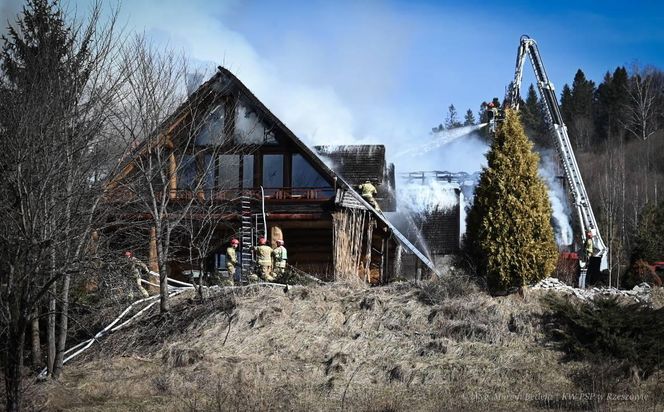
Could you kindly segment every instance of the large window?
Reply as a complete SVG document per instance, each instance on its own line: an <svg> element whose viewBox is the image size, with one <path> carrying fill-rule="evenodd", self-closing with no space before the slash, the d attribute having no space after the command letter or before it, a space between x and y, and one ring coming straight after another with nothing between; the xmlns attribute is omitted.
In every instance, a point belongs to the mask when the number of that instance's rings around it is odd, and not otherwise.
<svg viewBox="0 0 664 412"><path fill-rule="evenodd" d="M225 120L224 117L224 105L218 105L214 108L213 108L205 119L195 139L196 145L204 146L223 143L223 132Z"/></svg>
<svg viewBox="0 0 664 412"><path fill-rule="evenodd" d="M301 154L294 154L292 157L292 188L329 188L330 186L326 180L321 175Z"/></svg>
<svg viewBox="0 0 664 412"><path fill-rule="evenodd" d="M219 155L218 172L218 177L217 186L221 189L237 189L240 185L240 155Z"/></svg>
<svg viewBox="0 0 664 412"><path fill-rule="evenodd" d="M215 169L214 160L211 154L204 154L204 165L203 163L204 170L202 171L204 174L204 180L203 184L205 189L209 190L214 188L215 184Z"/></svg>
<svg viewBox="0 0 664 412"><path fill-rule="evenodd" d="M241 158L243 158L243 171L242 184L242 188L248 189L254 187L254 155L245 155Z"/></svg>
<svg viewBox="0 0 664 412"><path fill-rule="evenodd" d="M283 173L284 165L284 156L281 154L267 154L263 156L263 164L262 183L264 188L282 188L284 185L284 177Z"/></svg>
<svg viewBox="0 0 664 412"><path fill-rule="evenodd" d="M181 157L179 166L178 171L177 187L180 189L189 189L195 186L197 174L196 164L196 160L195 156L186 154Z"/></svg>

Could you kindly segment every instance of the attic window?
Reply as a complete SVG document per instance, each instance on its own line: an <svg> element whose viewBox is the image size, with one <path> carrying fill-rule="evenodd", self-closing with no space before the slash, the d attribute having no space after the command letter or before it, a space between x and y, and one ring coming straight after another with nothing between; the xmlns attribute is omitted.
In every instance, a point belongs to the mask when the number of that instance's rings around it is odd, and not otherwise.
<svg viewBox="0 0 664 412"><path fill-rule="evenodd" d="M274 132L270 126L265 124L255 111L243 105L240 105L237 110L236 117L236 142L242 144L255 144L266 145L277 144L277 141Z"/></svg>
<svg viewBox="0 0 664 412"><path fill-rule="evenodd" d="M304 156L300 154L293 154L292 159L292 188L330 188L329 184Z"/></svg>
<svg viewBox="0 0 664 412"><path fill-rule="evenodd" d="M196 134L195 144L199 146L205 146L223 143L223 132L225 121L223 105L219 104L211 110L205 119L197 135Z"/></svg>

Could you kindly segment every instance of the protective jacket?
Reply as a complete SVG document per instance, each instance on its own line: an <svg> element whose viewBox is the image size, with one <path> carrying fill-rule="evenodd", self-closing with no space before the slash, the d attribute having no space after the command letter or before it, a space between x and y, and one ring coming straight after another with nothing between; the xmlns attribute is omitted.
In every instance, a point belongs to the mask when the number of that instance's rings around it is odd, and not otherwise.
<svg viewBox="0 0 664 412"><path fill-rule="evenodd" d="M231 246L227 248L226 253L226 260L227 264L237 265L237 254L236 249Z"/></svg>
<svg viewBox="0 0 664 412"><path fill-rule="evenodd" d="M279 246L273 250L272 255L274 256L275 266L275 267L280 268L284 268L286 267L287 259L287 249L283 246Z"/></svg>
<svg viewBox="0 0 664 412"><path fill-rule="evenodd" d="M256 248L257 260L259 265L264 266L272 266L272 247L265 245L261 245Z"/></svg>
<svg viewBox="0 0 664 412"><path fill-rule="evenodd" d="M366 198L373 198L374 195L378 193L374 185L370 183L364 183L359 186L361 192L362 190L361 195Z"/></svg>

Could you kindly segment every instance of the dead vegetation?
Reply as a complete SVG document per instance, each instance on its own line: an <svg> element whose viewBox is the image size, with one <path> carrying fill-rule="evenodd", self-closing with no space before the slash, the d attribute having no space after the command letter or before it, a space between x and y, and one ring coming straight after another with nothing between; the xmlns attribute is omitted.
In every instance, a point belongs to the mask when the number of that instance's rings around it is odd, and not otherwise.
<svg viewBox="0 0 664 412"><path fill-rule="evenodd" d="M37 387L32 407L49 410L164 410L168 411L347 410L528 410L539 409L572 410L597 408L599 404L582 397L582 393L598 393L602 390L631 396L638 401L606 402L601 405L613 410L630 410L636 407L661 408L661 373L655 373L637 383L622 381L611 387L611 375L602 376L601 364L593 366L582 360L563 361L563 354L548 344L541 324L546 309L540 302L543 291L493 298L469 285L461 287L467 280L460 278L447 283L402 283L380 288L359 289L341 285L294 287L286 292L280 288L248 288L220 290L202 304L191 297L178 297L169 316L154 315L133 328L108 337L83 358L67 366L62 381Z"/></svg>

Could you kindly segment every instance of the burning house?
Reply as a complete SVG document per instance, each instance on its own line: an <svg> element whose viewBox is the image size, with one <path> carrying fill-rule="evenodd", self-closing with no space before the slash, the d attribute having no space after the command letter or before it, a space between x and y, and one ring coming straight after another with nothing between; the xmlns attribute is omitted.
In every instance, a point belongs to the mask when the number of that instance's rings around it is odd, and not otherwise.
<svg viewBox="0 0 664 412"><path fill-rule="evenodd" d="M158 241L160 228L156 227L155 210L164 210L163 218L173 222L188 222L187 231L171 225L173 246L168 257L168 269L175 278L194 271L219 272L224 268L225 250L231 238L238 238L241 242L239 250L241 273L245 277L252 269L252 248L259 236L266 236L273 245L282 238L288 247L289 265L324 279L333 279L356 276L374 284L386 282L398 273L402 254L409 255L419 262L419 267L435 272L432 262L399 232L385 216L371 207L356 191L358 182L369 179L378 185L378 201L385 210L394 210L394 167L385 163L384 146L320 148L313 152L290 130L232 73L220 67L217 73L200 87L147 139L135 147L109 182L109 201L121 203L120 214L141 232L131 247L156 271L159 252ZM195 234L206 233L205 247L192 254Z"/></svg>

